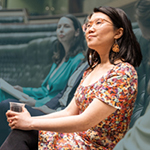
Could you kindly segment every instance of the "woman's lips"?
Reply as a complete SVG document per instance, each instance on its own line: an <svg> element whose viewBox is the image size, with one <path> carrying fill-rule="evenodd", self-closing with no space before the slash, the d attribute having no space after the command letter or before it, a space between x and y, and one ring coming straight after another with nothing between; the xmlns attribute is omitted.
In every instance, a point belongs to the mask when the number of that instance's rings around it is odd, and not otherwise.
<svg viewBox="0 0 150 150"><path fill-rule="evenodd" d="M65 36L63 35L59 35L60 38L63 38Z"/></svg>
<svg viewBox="0 0 150 150"><path fill-rule="evenodd" d="M90 39L96 36L92 35L88 35L87 38Z"/></svg>

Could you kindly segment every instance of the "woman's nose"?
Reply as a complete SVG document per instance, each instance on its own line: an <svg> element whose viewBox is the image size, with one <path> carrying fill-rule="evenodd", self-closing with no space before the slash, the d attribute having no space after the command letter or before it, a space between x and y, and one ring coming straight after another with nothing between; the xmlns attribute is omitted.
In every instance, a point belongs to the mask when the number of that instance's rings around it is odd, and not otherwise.
<svg viewBox="0 0 150 150"><path fill-rule="evenodd" d="M60 28L60 32L63 32L64 29L63 26Z"/></svg>
<svg viewBox="0 0 150 150"><path fill-rule="evenodd" d="M89 28L88 32L94 32L95 30L95 26L93 25Z"/></svg>

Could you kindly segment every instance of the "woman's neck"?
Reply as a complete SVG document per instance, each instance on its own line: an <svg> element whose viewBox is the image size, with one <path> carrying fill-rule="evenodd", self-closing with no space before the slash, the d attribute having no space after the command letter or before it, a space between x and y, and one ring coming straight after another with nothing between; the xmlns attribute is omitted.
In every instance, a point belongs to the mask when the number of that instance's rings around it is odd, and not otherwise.
<svg viewBox="0 0 150 150"><path fill-rule="evenodd" d="M108 45L103 46L105 45L101 46L95 47L95 51L98 53L101 60L101 64L105 64L110 63L109 56L110 51L111 47L108 43Z"/></svg>
<svg viewBox="0 0 150 150"><path fill-rule="evenodd" d="M109 54L99 54L101 61L101 65L104 65L110 63L109 58Z"/></svg>
<svg viewBox="0 0 150 150"><path fill-rule="evenodd" d="M63 46L66 54L65 53L65 57L66 55L69 51L70 47L70 43L62 43Z"/></svg>
<svg viewBox="0 0 150 150"><path fill-rule="evenodd" d="M65 61L65 57L64 57L61 62L60 62L56 68L52 73L50 77L51 78L56 72Z"/></svg>

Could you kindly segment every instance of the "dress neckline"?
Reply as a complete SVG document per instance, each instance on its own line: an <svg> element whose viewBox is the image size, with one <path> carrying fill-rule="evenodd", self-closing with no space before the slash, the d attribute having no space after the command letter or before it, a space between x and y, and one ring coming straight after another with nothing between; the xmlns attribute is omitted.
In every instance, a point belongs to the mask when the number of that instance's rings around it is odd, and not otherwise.
<svg viewBox="0 0 150 150"><path fill-rule="evenodd" d="M84 88L93 86L94 85L99 82L99 81L105 77L110 74L110 73L116 66L124 64L122 63L124 62L120 62L115 65L110 69L96 81L94 83L87 85L83 85L83 82L88 75L92 72L92 70L88 72L84 78L83 79L80 85L80 86Z"/></svg>

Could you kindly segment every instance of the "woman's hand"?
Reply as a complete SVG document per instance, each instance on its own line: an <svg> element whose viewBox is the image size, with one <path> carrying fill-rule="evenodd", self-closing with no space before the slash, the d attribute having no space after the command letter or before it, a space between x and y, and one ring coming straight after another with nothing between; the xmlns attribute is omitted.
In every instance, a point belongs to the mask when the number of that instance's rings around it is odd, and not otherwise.
<svg viewBox="0 0 150 150"><path fill-rule="evenodd" d="M24 98L25 99L21 99L19 100L20 102L32 107L34 107L36 102L36 100L31 97L26 97L22 95Z"/></svg>
<svg viewBox="0 0 150 150"><path fill-rule="evenodd" d="M51 109L45 105L42 106L38 107L31 107L38 110L39 110L44 113L47 114L52 113L57 111L53 109Z"/></svg>
<svg viewBox="0 0 150 150"><path fill-rule="evenodd" d="M30 114L25 107L21 108L24 110L21 112L17 112L9 110L6 112L7 121L9 122L9 127L10 125L11 129L15 129L28 130L32 130L31 127L32 119Z"/></svg>
<svg viewBox="0 0 150 150"><path fill-rule="evenodd" d="M20 91L23 92L23 88L21 86L17 85L13 87L15 88L15 89Z"/></svg>

